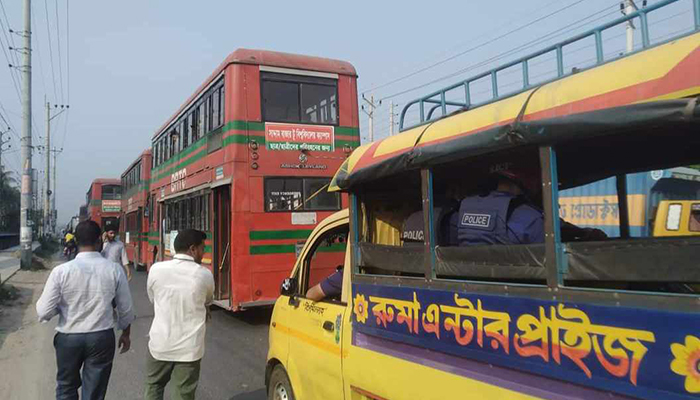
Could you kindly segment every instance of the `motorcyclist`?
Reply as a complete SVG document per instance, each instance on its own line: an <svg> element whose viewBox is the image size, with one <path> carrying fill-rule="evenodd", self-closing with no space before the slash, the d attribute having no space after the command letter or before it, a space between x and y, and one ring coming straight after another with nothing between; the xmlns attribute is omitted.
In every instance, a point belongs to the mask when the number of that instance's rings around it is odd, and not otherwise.
<svg viewBox="0 0 700 400"><path fill-rule="evenodd" d="M64 254L69 260L75 257L77 253L77 245L75 237L70 229L66 234L64 238L65 244L64 250Z"/></svg>

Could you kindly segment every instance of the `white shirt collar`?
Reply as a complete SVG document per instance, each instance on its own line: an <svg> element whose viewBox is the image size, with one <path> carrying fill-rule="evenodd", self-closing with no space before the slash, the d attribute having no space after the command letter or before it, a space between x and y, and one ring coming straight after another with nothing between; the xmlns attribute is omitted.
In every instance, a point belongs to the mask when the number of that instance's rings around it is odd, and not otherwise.
<svg viewBox="0 0 700 400"><path fill-rule="evenodd" d="M76 256L76 258L89 258L102 257L102 256L99 252L95 251L90 251L88 252L79 252Z"/></svg>
<svg viewBox="0 0 700 400"><path fill-rule="evenodd" d="M177 253L173 258L176 259L191 261L195 262L193 257L186 254Z"/></svg>

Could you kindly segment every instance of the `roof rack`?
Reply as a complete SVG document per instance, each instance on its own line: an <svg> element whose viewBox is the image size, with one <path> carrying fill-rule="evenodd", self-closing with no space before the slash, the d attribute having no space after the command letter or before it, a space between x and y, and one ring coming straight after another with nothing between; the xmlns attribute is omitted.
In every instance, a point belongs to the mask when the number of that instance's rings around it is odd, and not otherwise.
<svg viewBox="0 0 700 400"><path fill-rule="evenodd" d="M447 107L459 107L459 111L494 102L506 97L521 93L536 86L530 84L530 76L528 66L528 61L551 52L556 52L557 72L556 78L537 84L538 85L560 79L575 72L581 72L580 68L565 75L564 66L563 47L594 36L596 51L596 62L591 68L604 63L602 32L636 18L640 20L642 43L642 50L651 47L647 14L681 0L664 0L633 12L583 33L516 60L464 80L409 102L404 107L400 115L399 131L401 131L421 125L432 120L433 113L439 109L441 113L441 118L447 116ZM497 73L521 64L523 85L521 89L499 96L498 87ZM481 102L471 103L470 84L476 81L490 76L492 95L491 99ZM418 105L420 113L420 123L404 128L405 117L408 110L414 105ZM684 33L669 39L670 40L700 31L700 0L692 0L694 12L694 29L690 32ZM464 87L464 102L458 101L446 100L446 93L456 89ZM426 114L426 104L432 106Z"/></svg>

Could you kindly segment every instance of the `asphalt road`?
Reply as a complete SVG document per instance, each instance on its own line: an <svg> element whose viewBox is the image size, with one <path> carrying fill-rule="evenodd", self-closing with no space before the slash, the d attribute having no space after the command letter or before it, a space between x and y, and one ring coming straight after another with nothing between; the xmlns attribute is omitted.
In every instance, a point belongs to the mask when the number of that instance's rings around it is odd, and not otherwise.
<svg viewBox="0 0 700 400"><path fill-rule="evenodd" d="M265 399L264 376L265 363L268 346L268 330L271 308L259 309L236 314L213 307L212 319L207 326L205 354L202 363L197 400L258 400ZM135 307L136 319L132 325L131 350L125 354L116 354L108 391L107 398L120 400L143 399L145 368L147 352L148 331L153 317L153 309L146 295L146 280L147 276L145 272L135 272L130 285ZM166 388L166 400L170 389Z"/></svg>

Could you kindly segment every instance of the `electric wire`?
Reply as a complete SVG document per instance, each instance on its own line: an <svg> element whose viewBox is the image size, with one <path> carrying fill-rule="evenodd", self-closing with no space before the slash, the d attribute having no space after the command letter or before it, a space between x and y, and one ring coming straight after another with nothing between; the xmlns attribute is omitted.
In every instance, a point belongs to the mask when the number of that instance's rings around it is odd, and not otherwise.
<svg viewBox="0 0 700 400"><path fill-rule="evenodd" d="M53 49L52 51L53 42L51 38L51 31L49 21L48 0L45 0L45 9L46 21L48 40L48 45L50 56L50 63L53 83L54 101L58 101L56 81L54 64L53 55Z"/></svg>
<svg viewBox="0 0 700 400"><path fill-rule="evenodd" d="M56 25L57 43L58 54L59 64L58 62L59 70L59 79L60 87L61 103L65 104L63 85L62 57L61 52L61 44L60 25L60 21L58 7L58 2L56 2L55 6L56 22L55 27Z"/></svg>
<svg viewBox="0 0 700 400"><path fill-rule="evenodd" d="M379 89L404 80L443 64L461 56L485 46L512 34L522 30L534 24L557 14L585 1L586 0L577 0L577 1L544 16L536 19L500 35L487 41L474 46L443 59L405 75L399 77L382 84L376 85L360 92L365 93ZM548 6L554 3L554 2L548 4Z"/></svg>

